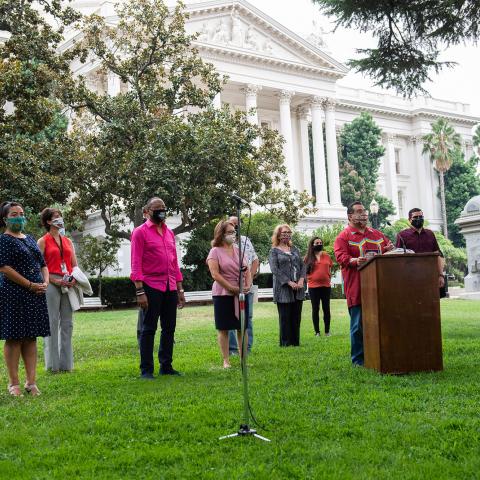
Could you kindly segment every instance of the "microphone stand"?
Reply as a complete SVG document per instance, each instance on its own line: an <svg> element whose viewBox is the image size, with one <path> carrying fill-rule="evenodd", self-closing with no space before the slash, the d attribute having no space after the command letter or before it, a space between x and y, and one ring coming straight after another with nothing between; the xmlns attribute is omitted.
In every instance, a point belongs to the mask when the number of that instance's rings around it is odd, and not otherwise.
<svg viewBox="0 0 480 480"><path fill-rule="evenodd" d="M239 268L239 313L241 325L241 363L243 391L243 420L237 432L219 437L220 440L235 437L251 436L270 443L270 440L258 434L257 431L249 426L251 416L250 411L247 369L248 343L248 337L246 331L245 304L245 295L243 291L244 279L242 259L243 260L242 252L241 229L241 204L243 200L236 195L232 195L236 203L237 210L238 228Z"/></svg>

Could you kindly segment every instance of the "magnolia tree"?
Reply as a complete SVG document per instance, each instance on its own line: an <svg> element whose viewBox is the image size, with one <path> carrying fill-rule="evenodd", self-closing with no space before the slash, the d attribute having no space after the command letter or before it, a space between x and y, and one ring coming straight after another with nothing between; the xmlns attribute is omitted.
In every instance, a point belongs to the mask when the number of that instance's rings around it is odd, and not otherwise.
<svg viewBox="0 0 480 480"><path fill-rule="evenodd" d="M231 112L228 107L216 111L211 107L213 98L220 91L224 82L212 65L204 62L192 46L195 37L185 32L186 15L181 4L171 11L161 0L131 0L118 7L118 23L113 27L96 14L86 18L82 24L83 37L78 46L83 50L80 59L94 58L100 61L100 71L117 75L126 87L116 97L89 91L83 79L79 80L77 101L73 105L79 114L74 136L83 146L79 165L81 169L74 204L78 211L98 208L105 223L107 235L130 239L129 224L140 225L142 221L142 208L148 198L160 195L171 213L179 214L181 222L174 230L176 234L190 231L234 209L230 195L233 191L255 204L293 220L310 211L311 200L306 193L290 191L282 155L282 140L277 132L250 124L243 112Z"/></svg>
<svg viewBox="0 0 480 480"><path fill-rule="evenodd" d="M36 2L12 0L3 0L0 4L0 30L5 41L0 42L0 179L0 198L20 201L32 213L57 202L65 202L70 192L72 175L75 171L75 153L79 150L67 134L67 122L64 115L65 97L69 97L73 86L70 70L70 63L75 51L61 53L58 49L64 28L77 20L78 16L72 9L63 6L61 2L42 0ZM47 14L55 21L55 27L45 19Z"/></svg>

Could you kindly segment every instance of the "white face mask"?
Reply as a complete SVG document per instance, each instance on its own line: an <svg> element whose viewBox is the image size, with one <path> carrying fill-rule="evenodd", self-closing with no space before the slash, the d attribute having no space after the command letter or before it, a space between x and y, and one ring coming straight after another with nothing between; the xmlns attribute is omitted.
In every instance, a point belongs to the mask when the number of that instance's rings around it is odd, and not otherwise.
<svg viewBox="0 0 480 480"><path fill-rule="evenodd" d="M58 217L58 218L52 220L52 226L54 226L60 229L60 228L64 228L64 221L62 217Z"/></svg>
<svg viewBox="0 0 480 480"><path fill-rule="evenodd" d="M236 235L234 234L229 234L231 235L226 235L225 234L224 239L227 244L231 244L235 243L236 239Z"/></svg>

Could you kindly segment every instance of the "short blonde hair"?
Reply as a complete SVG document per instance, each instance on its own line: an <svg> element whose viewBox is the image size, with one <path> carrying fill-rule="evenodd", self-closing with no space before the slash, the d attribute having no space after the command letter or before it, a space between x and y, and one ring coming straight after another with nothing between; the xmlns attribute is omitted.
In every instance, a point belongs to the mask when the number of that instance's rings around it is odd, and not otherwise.
<svg viewBox="0 0 480 480"><path fill-rule="evenodd" d="M214 247L220 247L224 245L224 237L227 226L230 225L235 228L234 224L228 221L222 220L220 220L217 224L214 230L214 237L212 241L211 242L211 246Z"/></svg>
<svg viewBox="0 0 480 480"><path fill-rule="evenodd" d="M281 230L284 228L288 228L292 232L292 228L287 224L281 224L276 226L271 237L272 247L277 247L280 243L280 238ZM292 242L290 240L289 242L289 246L292 246Z"/></svg>

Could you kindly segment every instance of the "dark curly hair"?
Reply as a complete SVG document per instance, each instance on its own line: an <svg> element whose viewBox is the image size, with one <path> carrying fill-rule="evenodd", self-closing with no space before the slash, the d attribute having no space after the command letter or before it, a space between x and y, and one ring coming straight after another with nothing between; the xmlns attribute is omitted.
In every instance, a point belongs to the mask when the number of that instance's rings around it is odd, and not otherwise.
<svg viewBox="0 0 480 480"><path fill-rule="evenodd" d="M323 241L320 237L314 236L314 237L310 239L306 256L304 258L304 262L306 266L306 272L307 274L311 274L314 268L314 266L316 262L316 257L314 249L314 244L315 240L321 240L323 245Z"/></svg>
<svg viewBox="0 0 480 480"><path fill-rule="evenodd" d="M55 208L47 208L43 209L40 215L41 219L41 223L44 228L48 231L50 231L51 225L47 223L49 222L48 221L52 220L53 215L57 212L60 216L62 215L60 210Z"/></svg>
<svg viewBox="0 0 480 480"><path fill-rule="evenodd" d="M11 201L6 201L0 204L0 227L6 227L6 224L4 220L7 217L11 207L18 206L22 208L23 208L21 204L17 202Z"/></svg>

